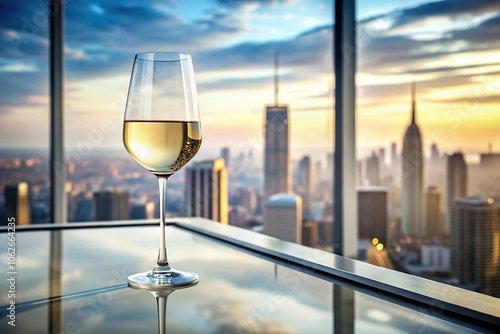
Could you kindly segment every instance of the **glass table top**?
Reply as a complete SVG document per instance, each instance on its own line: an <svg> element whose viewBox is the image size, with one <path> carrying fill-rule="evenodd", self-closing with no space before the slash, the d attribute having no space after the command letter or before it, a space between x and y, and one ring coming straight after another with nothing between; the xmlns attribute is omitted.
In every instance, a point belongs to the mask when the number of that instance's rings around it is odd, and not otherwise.
<svg viewBox="0 0 500 334"><path fill-rule="evenodd" d="M299 270L279 265L249 252L175 226L167 226L167 249L171 265L178 269L198 273L201 281L195 286L174 291L166 300L166 333L413 333L474 333L471 329L442 319L352 290L304 273ZM150 270L155 262L159 240L158 227L144 226L69 230L20 232L16 233L15 286L15 328L8 324L10 298L7 293L12 287L6 279L1 280L1 312L0 333L47 333L58 326L63 333L158 333L158 316L156 299L151 293L132 289L127 286L127 275ZM2 258L7 260L7 233L0 235L0 251ZM6 275L10 271L4 259L0 267Z"/></svg>

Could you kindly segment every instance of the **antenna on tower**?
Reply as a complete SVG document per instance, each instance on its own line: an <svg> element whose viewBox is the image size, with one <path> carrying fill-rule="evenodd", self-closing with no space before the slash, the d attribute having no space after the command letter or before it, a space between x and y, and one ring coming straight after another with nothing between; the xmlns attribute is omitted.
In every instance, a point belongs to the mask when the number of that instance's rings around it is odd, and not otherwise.
<svg viewBox="0 0 500 334"><path fill-rule="evenodd" d="M415 120L416 108L416 84L414 80L412 81L411 90L412 109L412 118L411 122L414 123L415 123L416 119Z"/></svg>
<svg viewBox="0 0 500 334"><path fill-rule="evenodd" d="M279 88L279 55L277 50L275 48L274 55L274 102L275 106L278 106L279 100L278 102Z"/></svg>

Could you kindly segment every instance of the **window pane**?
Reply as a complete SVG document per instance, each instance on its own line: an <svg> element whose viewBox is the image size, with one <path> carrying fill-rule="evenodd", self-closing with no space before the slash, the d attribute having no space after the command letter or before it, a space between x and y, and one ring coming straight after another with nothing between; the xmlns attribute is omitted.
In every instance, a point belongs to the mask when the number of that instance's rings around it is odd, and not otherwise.
<svg viewBox="0 0 500 334"><path fill-rule="evenodd" d="M357 51L359 55L357 79L358 144L360 200L360 229L369 261L440 281L500 297L500 226L499 222L500 172L500 130L498 62L495 56L500 49L497 33L500 23L500 4L496 2L465 2L461 5L449 0L439 2L415 1L396 4L390 1L358 1ZM376 208L371 205L382 192L384 198ZM369 195L372 200L361 200Z"/></svg>
<svg viewBox="0 0 500 334"><path fill-rule="evenodd" d="M0 26L0 188L0 210L1 224L6 225L8 217L15 217L18 224L49 222L49 187L48 162L49 127L48 58L48 11L43 2L24 1L1 1Z"/></svg>
<svg viewBox="0 0 500 334"><path fill-rule="evenodd" d="M331 206L331 174L325 184L327 159L332 147L331 91L332 87L332 2L311 0L294 3L283 1L186 1L175 3L156 1L146 8L140 0L111 5L105 2L90 3L80 0L68 2L66 35L67 59L66 119L67 155L70 162L69 177L71 184L69 203L70 222L95 219L96 193L108 190L130 194L130 210L135 212L133 218L145 218L144 205L157 206L158 192L154 177L133 161L123 148L121 133L124 108L134 54L143 51L180 51L192 54L197 82L203 129L203 146L193 161L210 160L225 155L228 175L229 220L231 224L249 228L257 226L262 230L262 209L267 199L263 197L264 167L265 119L266 107L275 105L275 54L278 58L279 88L276 98L279 105L288 106L288 120L279 119L279 124L289 128L289 135L282 146L279 160L285 161L285 168L279 169L279 173L287 173L284 184L304 197L304 217L300 215L299 220L312 218L311 207L317 202L317 207ZM197 212L192 201L185 203L185 169L170 177L167 189L167 211L174 216L186 215L186 211ZM307 167L311 174L318 170L322 175L307 177L298 175L299 162L309 156ZM317 183L321 186L313 197ZM317 229L310 227L315 238ZM322 210L316 217L323 219ZM306 170L305 159L301 171ZM219 212L214 208L205 212ZM222 147L229 148L222 154Z"/></svg>

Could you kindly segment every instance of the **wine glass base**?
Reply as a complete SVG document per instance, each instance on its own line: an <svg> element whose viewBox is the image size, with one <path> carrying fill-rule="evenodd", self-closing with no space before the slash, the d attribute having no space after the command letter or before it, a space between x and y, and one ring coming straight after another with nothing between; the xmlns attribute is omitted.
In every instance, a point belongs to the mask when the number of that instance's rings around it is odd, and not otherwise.
<svg viewBox="0 0 500 334"><path fill-rule="evenodd" d="M190 272L185 272L173 269L171 269L168 273L160 275L156 274L152 271L135 274L128 277L128 285L133 288L144 290L152 290L156 291L161 290L167 290L178 287L185 287L197 284L199 280L199 278L197 274Z"/></svg>

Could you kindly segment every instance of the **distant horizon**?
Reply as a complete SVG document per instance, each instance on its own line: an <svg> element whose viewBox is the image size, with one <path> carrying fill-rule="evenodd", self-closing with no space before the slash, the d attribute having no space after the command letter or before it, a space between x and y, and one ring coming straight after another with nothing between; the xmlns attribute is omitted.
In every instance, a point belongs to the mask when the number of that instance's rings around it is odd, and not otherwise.
<svg viewBox="0 0 500 334"><path fill-rule="evenodd" d="M319 160L323 163L326 163L327 155L334 151L324 147L303 147L305 148L296 149L291 152L291 158L292 162L298 162L298 160L307 155L313 158L313 162ZM237 145L233 146L227 145L218 147L202 147L193 160L194 161L209 159L214 159L221 156L219 151L224 147L229 147L231 159L235 158L235 151L238 154L249 152ZM479 164L480 154L486 154L491 153L496 154L500 154L500 150L493 149L490 153L487 147L483 150L465 152L462 150L456 150L448 152L443 150L438 146L439 151L441 158L445 155L450 155L456 152L463 152L467 164ZM47 156L49 153L49 147L30 148L26 147L17 148L13 147L4 147L0 146L0 154L6 152L13 154L20 151L24 154L32 152L38 154L45 152ZM110 148L97 147L92 149L89 153L81 156L82 160L95 154L116 153L123 153L124 156L129 156L125 148L116 147ZM363 160L369 157L374 150L379 157L379 152L380 146L375 147L367 147L357 150L356 160ZM390 161L390 145L382 147L385 148L386 162ZM70 147L65 149L66 157L68 157L68 153L78 154L76 150ZM424 148L424 154L427 160L430 158L430 148ZM263 161L263 151L259 149L257 157ZM401 146L398 146L397 152L399 157L401 154ZM0 155L0 159L3 157Z"/></svg>

